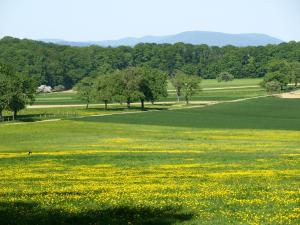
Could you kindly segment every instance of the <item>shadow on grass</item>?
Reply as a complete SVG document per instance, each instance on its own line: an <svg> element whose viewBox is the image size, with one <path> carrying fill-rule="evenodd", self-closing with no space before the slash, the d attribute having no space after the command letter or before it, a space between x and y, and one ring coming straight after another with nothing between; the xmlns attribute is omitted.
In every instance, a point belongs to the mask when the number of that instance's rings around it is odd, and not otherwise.
<svg viewBox="0 0 300 225"><path fill-rule="evenodd" d="M80 112L77 115L71 114L75 112L70 109L69 114L67 112L63 114L59 114L48 112L50 113L44 113L46 112L40 113L35 113L23 115L19 115L15 118L15 122L33 122L45 120L50 119L54 119L59 118L63 119L76 118L76 116L84 116L85 115L84 113L81 115ZM95 108L91 107L87 109L83 109L87 112L96 112L94 113L101 112L126 112L135 111L133 112L140 111L151 111L156 110L156 111L169 109L166 107L171 105L163 104L155 104L154 107L145 107L143 110L141 107L137 106L132 106L129 108L125 107L107 108L108 109L100 108ZM4 118L4 122L13 121L13 117L11 116L5 116Z"/></svg>
<svg viewBox="0 0 300 225"><path fill-rule="evenodd" d="M193 218L193 214L180 212L179 210L171 207L163 208L154 208L144 207L134 208L127 206L122 206L115 208L110 208L98 210L91 210L78 213L71 213L59 209L43 208L36 203L22 202L9 203L5 202L0 202L0 217L1 225L56 225L65 225L69 224L76 225L82 224L86 225L90 224L97 225L121 225L125 224L138 225L152 225L157 224L164 225L168 225L189 220Z"/></svg>
<svg viewBox="0 0 300 225"><path fill-rule="evenodd" d="M107 111L110 112L118 112L129 111L129 112L133 110L136 111L140 111L138 110L142 111L157 110L164 110L168 108L165 107L164 109L163 106L171 106L169 105L162 105L164 104L160 105L156 104L152 106L156 106L154 107L146 107L143 109L139 106L132 106L129 108L125 107L121 108L122 107L118 108L109 108L105 109L101 108L91 108L91 110Z"/></svg>
<svg viewBox="0 0 300 225"><path fill-rule="evenodd" d="M25 115L20 115L16 116L15 120L14 121L17 122L19 121L24 122L32 122L39 121L43 119L45 114L29 114ZM13 116L12 118L12 116L5 116L4 118L4 122L13 121ZM48 113L47 115L49 115Z"/></svg>

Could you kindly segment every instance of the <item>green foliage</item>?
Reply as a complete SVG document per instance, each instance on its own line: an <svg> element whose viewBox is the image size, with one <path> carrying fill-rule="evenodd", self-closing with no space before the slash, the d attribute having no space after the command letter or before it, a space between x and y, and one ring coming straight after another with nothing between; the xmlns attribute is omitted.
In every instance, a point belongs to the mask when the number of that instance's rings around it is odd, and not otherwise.
<svg viewBox="0 0 300 225"><path fill-rule="evenodd" d="M110 83L112 87L113 99L121 102L126 101L128 108L132 102L139 100L141 101L141 107L144 108L144 101L150 101L153 103L161 97L167 97L167 75L161 71L156 69L152 69L149 67L130 67L120 71L118 71L111 75L112 79Z"/></svg>
<svg viewBox="0 0 300 225"><path fill-rule="evenodd" d="M280 92L281 88L281 85L279 81L275 80L271 80L271 81L266 82L264 85L266 89L267 92L270 93L275 93Z"/></svg>
<svg viewBox="0 0 300 225"><path fill-rule="evenodd" d="M201 78L197 76L187 75L181 71L177 71L175 75L172 79L172 83L175 88L177 99L178 103L180 99L180 97L183 93L186 103L188 104L192 96L197 93L200 89L200 87L199 85L201 81Z"/></svg>
<svg viewBox="0 0 300 225"><path fill-rule="evenodd" d="M130 47L122 46L114 48L109 47L105 48L99 46L79 47L64 46L39 42L25 39L24 40L8 37L4 37L0 42L0 60L7 63L9 62L15 65L17 71L39 80L41 84L49 85L53 87L62 84L68 89L72 87L84 77L90 76L94 77L100 74L110 74L116 70L122 70L131 67L142 67L147 66L153 69L158 69L163 71L169 75L174 74L175 70L180 70L189 75L197 75L203 78L215 79L222 71L226 71L230 73L236 78L246 78L263 77L267 72L267 65L269 61L276 60L285 60L288 62L300 62L299 56L300 42L294 42L284 43L277 45L271 45L255 47L236 47L232 46L216 47L210 47L206 45L193 45L181 43L172 44L139 44L134 47Z"/></svg>
<svg viewBox="0 0 300 225"><path fill-rule="evenodd" d="M227 72L221 72L217 77L217 81L220 82L224 81L225 82L231 81L234 80L234 76L231 74Z"/></svg>
<svg viewBox="0 0 300 225"><path fill-rule="evenodd" d="M54 92L60 92L65 90L65 87L62 85L56 85L58 86L54 86L52 90Z"/></svg>
<svg viewBox="0 0 300 225"><path fill-rule="evenodd" d="M94 81L92 78L86 77L87 78L83 78L76 86L77 93L79 98L84 101L85 101L86 105L86 108L88 108L90 103L92 100L94 96Z"/></svg>
<svg viewBox="0 0 300 225"><path fill-rule="evenodd" d="M98 77L95 82L95 96L96 100L99 100L104 102L105 104L105 109L107 109L107 106L108 102L112 101L114 96L115 91L114 80L115 77L110 75L102 75Z"/></svg>
<svg viewBox="0 0 300 225"><path fill-rule="evenodd" d="M31 104L34 102L36 90L37 85L34 79L22 74L16 74L15 76L11 77L11 93L10 100L7 108L14 112L14 116L16 116L18 111L25 108L27 104Z"/></svg>
<svg viewBox="0 0 300 225"><path fill-rule="evenodd" d="M186 103L187 104L188 104L190 100L193 95L200 91L200 86L201 78L200 78L197 76L186 76L182 90L183 90L184 96Z"/></svg>
<svg viewBox="0 0 300 225"><path fill-rule="evenodd" d="M280 86L280 90L282 91L286 89L288 84L291 79L291 74L292 74L290 65L284 60L271 60L267 65L267 73L265 76L261 85L267 89L266 84L269 83L267 86L272 89L269 82L272 82L271 85L274 89L278 84Z"/></svg>
<svg viewBox="0 0 300 225"><path fill-rule="evenodd" d="M143 73L142 68L139 68L131 67L120 71L116 72L114 76L115 84L115 91L117 97L120 101L124 101L128 104L127 105L129 109L131 103L144 97L144 93L140 90L141 74Z"/></svg>
<svg viewBox="0 0 300 225"><path fill-rule="evenodd" d="M139 86L140 90L143 94L140 101L144 101L144 100L152 102L152 104L156 101L158 101L160 97L167 97L168 93L167 92L167 78L168 78L167 74L157 69L152 69L149 67L143 67L142 70L140 82ZM143 106L143 102L142 103L142 108Z"/></svg>
<svg viewBox="0 0 300 225"><path fill-rule="evenodd" d="M184 85L184 81L186 77L186 75L181 71L177 70L175 74L171 79L172 85L174 86L176 93L178 103L180 100L180 98L182 94L182 89Z"/></svg>
<svg viewBox="0 0 300 225"><path fill-rule="evenodd" d="M281 74L288 75L288 74L290 71L290 67L289 63L285 60L273 59L275 60L271 60L266 66L267 70L267 72L280 72Z"/></svg>
<svg viewBox="0 0 300 225"><path fill-rule="evenodd" d="M285 75L278 71L274 72L268 72L265 76L263 81L262 84L263 87L266 87L266 84L270 82L275 81L280 85L280 90L285 90L287 86L289 81L288 76Z"/></svg>
<svg viewBox="0 0 300 225"><path fill-rule="evenodd" d="M85 78L79 82L77 86L78 94L83 101L84 99L87 103L87 107L90 102L99 100L104 102L106 110L107 108L107 104L110 102L116 101L121 103L126 102L129 109L131 103L135 101L140 100L143 108L144 108L144 101L150 101L153 103L159 99L159 97L167 97L167 75L161 71L147 67L130 67L124 70L116 71L111 74L103 75L99 75L96 79L92 78Z"/></svg>
<svg viewBox="0 0 300 225"><path fill-rule="evenodd" d="M8 106L10 98L11 93L11 89L10 84L11 86L11 81L10 77L12 76L12 70L8 67L3 64L0 63L0 119L2 119L2 111Z"/></svg>
<svg viewBox="0 0 300 225"><path fill-rule="evenodd" d="M27 104L32 104L34 101L34 97L36 90L37 85L34 79L23 74L15 73L12 68L4 64L0 64L0 119L2 116L2 111L5 109L9 110L13 112L14 118L17 114L17 112L25 108Z"/></svg>
<svg viewBox="0 0 300 225"><path fill-rule="evenodd" d="M214 79L207 80L203 79L200 86L204 89L200 92L192 96L191 100L196 101L228 100L232 100L242 98L252 97L264 95L266 94L265 90L258 85L263 79L236 79L233 81L227 82L223 82L219 83ZM37 105L63 105L86 104L83 100L79 99L76 92L53 92L51 93L44 93L36 95L36 98L34 104ZM168 101L175 102L177 97L176 94L175 89L171 83L171 80L168 81L168 97L160 96L156 102L163 102ZM114 92L113 98L111 102L119 102ZM97 100L96 96L91 103L100 103L99 101L100 99ZM98 76L102 78L102 75ZM109 75L112 77L114 75Z"/></svg>
<svg viewBox="0 0 300 225"><path fill-rule="evenodd" d="M295 85L295 87L297 87L299 82L300 82L300 62L292 62L291 64L290 62L291 74L291 80Z"/></svg>

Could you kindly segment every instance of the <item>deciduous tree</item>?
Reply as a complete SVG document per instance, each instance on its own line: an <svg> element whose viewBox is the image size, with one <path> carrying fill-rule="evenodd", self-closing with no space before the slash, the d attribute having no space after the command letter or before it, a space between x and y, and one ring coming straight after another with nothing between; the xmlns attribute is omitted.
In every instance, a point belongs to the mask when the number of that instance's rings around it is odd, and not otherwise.
<svg viewBox="0 0 300 225"><path fill-rule="evenodd" d="M83 78L76 86L77 94L80 99L84 101L85 101L86 105L86 109L88 109L89 105L93 99L95 94L94 83L94 79L89 77L85 77L87 78Z"/></svg>
<svg viewBox="0 0 300 225"><path fill-rule="evenodd" d="M114 96L114 76L110 75L101 75L96 79L95 86L95 98L98 100L103 101L105 105L105 109L107 109L107 106L110 101L112 101L112 100Z"/></svg>
<svg viewBox="0 0 300 225"><path fill-rule="evenodd" d="M10 86L11 90L10 99L9 98L8 109L13 112L13 118L15 118L16 117L18 112L26 107L26 105L31 104L33 103L35 99L35 95L37 87L37 84L34 79L25 75L21 74L16 74L10 79L11 81Z"/></svg>
<svg viewBox="0 0 300 225"><path fill-rule="evenodd" d="M184 85L184 81L186 76L182 71L176 71L174 75L171 79L171 82L175 89L177 98L177 102L181 101L180 100L180 96L182 95L182 89Z"/></svg>
<svg viewBox="0 0 300 225"><path fill-rule="evenodd" d="M184 80L184 84L182 88L184 95L184 99L185 97L186 104L188 104L190 100L193 95L200 91L200 86L201 78L200 78L197 76L186 76Z"/></svg>
<svg viewBox="0 0 300 225"><path fill-rule="evenodd" d="M135 101L139 99L143 96L143 94L140 90L140 85L141 75L143 72L141 68L131 67L124 70L120 71L118 71L114 76L115 80L115 84L114 86L116 87L115 91L116 97L117 95L120 100L121 98L125 99L128 108L130 108L130 104L134 101Z"/></svg>

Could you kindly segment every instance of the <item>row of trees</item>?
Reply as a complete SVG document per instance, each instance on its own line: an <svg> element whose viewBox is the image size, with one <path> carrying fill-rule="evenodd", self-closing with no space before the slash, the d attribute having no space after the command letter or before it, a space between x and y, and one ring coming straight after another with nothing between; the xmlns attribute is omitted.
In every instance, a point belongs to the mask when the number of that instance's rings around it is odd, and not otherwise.
<svg viewBox="0 0 300 225"><path fill-rule="evenodd" d="M147 66L153 69L159 69L171 76L175 71L179 70L189 75L195 75L204 78L215 79L222 71L226 71L231 74L236 78L255 77L263 77L267 72L267 65L269 61L276 60L285 60L288 62L300 62L300 42L296 42L282 43L278 45L272 45L253 47L241 47L227 46L221 47L202 45L195 45L180 43L172 44L139 44L134 47L121 46L116 48L95 46L83 47L78 47L64 46L23 39L23 40L10 37L4 37L0 42L0 61L13 64L17 71L38 79L40 84L50 85L52 87L59 85L63 85L68 89L72 87L84 77L92 77L98 74L110 74L116 70L122 70L131 67L142 67Z"/></svg>
<svg viewBox="0 0 300 225"><path fill-rule="evenodd" d="M148 67L130 67L126 69L116 71L111 74L101 75L95 78L86 77L79 82L76 86L77 92L80 98L87 103L86 109L92 101L102 101L105 105L105 109L107 109L108 103L113 102L126 103L128 108L130 108L131 103L137 101L141 101L141 108L144 109L144 103L149 102L153 103L163 97L168 97L167 86L168 76L166 73L159 70ZM177 71L172 79L178 98L183 95L186 102L188 104L190 99L196 92L200 90L199 84L201 80L199 77L193 76L189 76L180 71Z"/></svg>
<svg viewBox="0 0 300 225"><path fill-rule="evenodd" d="M34 100L34 96L36 92L36 82L31 78L25 75L19 73L15 73L13 69L6 65L0 63L0 119L3 118L2 114L4 110L12 111L14 119L18 111L24 108L27 104L31 104Z"/></svg>

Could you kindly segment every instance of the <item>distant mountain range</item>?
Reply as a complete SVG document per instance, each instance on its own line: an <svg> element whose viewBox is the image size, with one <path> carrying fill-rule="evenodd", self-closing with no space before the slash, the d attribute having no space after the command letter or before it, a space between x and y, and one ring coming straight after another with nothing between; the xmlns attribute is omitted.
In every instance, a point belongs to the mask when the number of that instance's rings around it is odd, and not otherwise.
<svg viewBox="0 0 300 225"><path fill-rule="evenodd" d="M232 34L216 32L198 31L188 31L177 34L164 36L145 36L140 38L130 37L120 39L116 40L94 41L82 42L77 42L67 41L59 39L42 39L43 42L59 44L63 45L80 46L84 46L97 45L105 47L110 46L115 47L124 45L125 46L133 46L140 43L154 43L161 44L166 43L173 44L179 42L187 43L195 45L206 44L210 46L223 46L228 45L241 46L263 46L269 44L278 44L284 41L268 35L262 34L251 33L247 34Z"/></svg>

